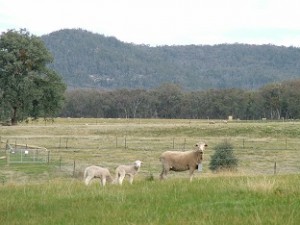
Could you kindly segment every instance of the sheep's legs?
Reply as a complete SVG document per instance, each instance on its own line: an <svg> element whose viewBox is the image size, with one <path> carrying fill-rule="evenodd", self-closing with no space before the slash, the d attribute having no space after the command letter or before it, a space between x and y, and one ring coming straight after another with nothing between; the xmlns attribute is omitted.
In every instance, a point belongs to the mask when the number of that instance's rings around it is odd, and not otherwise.
<svg viewBox="0 0 300 225"><path fill-rule="evenodd" d="M85 184L88 185L89 185L90 182L93 178L93 176L87 176L85 180Z"/></svg>
<svg viewBox="0 0 300 225"><path fill-rule="evenodd" d="M133 177L133 175L129 175L129 181L131 185L133 182L134 175Z"/></svg>
<svg viewBox="0 0 300 225"><path fill-rule="evenodd" d="M126 174L124 173L126 172L119 174L118 181L118 182L121 186L124 179Z"/></svg>
<svg viewBox="0 0 300 225"><path fill-rule="evenodd" d="M168 168L167 170L164 166L160 175L160 179L163 180L161 179L165 179L165 177L166 177L168 173Z"/></svg>
<svg viewBox="0 0 300 225"><path fill-rule="evenodd" d="M189 172L190 176L190 182L192 182L193 178L193 176L194 170L190 170Z"/></svg>
<svg viewBox="0 0 300 225"><path fill-rule="evenodd" d="M105 186L106 182L106 177L104 177L106 176L102 177L101 181L103 188Z"/></svg>

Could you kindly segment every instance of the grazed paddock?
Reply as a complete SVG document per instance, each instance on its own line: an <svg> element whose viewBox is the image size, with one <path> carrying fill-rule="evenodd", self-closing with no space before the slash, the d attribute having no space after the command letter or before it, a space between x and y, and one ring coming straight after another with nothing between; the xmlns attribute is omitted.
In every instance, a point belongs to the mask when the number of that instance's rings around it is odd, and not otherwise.
<svg viewBox="0 0 300 225"><path fill-rule="evenodd" d="M29 224L154 224L224 224L228 225L251 224L279 224L298 225L300 220L299 189L300 156L299 151L300 122L296 121L289 122L231 121L227 124L216 121L212 124L205 120L184 120L100 119L57 119L54 124L46 124L42 121L11 127L1 127L0 132L1 147L0 152L0 224L21 224L25 221ZM190 150L198 141L205 141L208 145L203 156L203 172L196 173L193 182L185 182L189 179L185 172L169 174L167 181L161 182L158 179L161 168L159 157L164 150ZM107 184L103 189L95 182L87 187L83 181L83 169L90 165L98 165L110 168L112 175L118 165L135 161L137 158L144 162L140 172L136 175L133 185L124 182L123 187ZM234 173L214 174L207 168L213 148L225 139L232 143L239 162L238 172ZM42 146L50 150L49 163L8 163L7 158L11 153L5 150L6 143ZM274 176L274 162L276 162L276 176Z"/></svg>
<svg viewBox="0 0 300 225"><path fill-rule="evenodd" d="M159 157L162 152L168 150L178 150L182 151L191 149L196 142L205 141L209 145L203 156L203 170L201 174L196 173L194 177L214 175L209 171L208 166L214 147L225 139L229 140L234 146L239 163L238 174L277 174L300 173L300 153L299 149L300 143L300 121L294 121L290 122L232 121L226 124L221 121L213 124L206 120L173 120L151 119L67 119L57 118L55 122L46 124L42 121L8 127L2 126L0 132L1 143L0 158L0 166L5 166L1 176L3 180L13 180L17 177L34 177L39 171L43 173L43 177L71 176L80 177L84 168L89 165L98 165L110 168L112 173L117 165L133 161L138 158L144 162L143 166L137 179L142 179L152 176L158 179L161 168ZM50 160L46 172L37 168L45 165L31 165L23 166L14 164L7 167L8 162L5 157L9 154L4 150L7 142L11 144L24 144L42 146L50 150ZM184 173L171 173L169 178L178 177L187 177ZM24 169L13 169L21 166Z"/></svg>

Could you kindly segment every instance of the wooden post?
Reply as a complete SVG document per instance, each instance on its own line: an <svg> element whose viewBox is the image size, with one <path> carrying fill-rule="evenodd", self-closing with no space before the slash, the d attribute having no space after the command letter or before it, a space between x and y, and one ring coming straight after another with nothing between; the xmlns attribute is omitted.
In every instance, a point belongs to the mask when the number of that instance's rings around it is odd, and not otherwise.
<svg viewBox="0 0 300 225"><path fill-rule="evenodd" d="M60 165L60 171L62 167L62 156L60 156L60 161L59 159Z"/></svg>
<svg viewBox="0 0 300 225"><path fill-rule="evenodd" d="M66 140L66 150L68 147L68 137Z"/></svg>
<svg viewBox="0 0 300 225"><path fill-rule="evenodd" d="M275 160L274 165L274 176L277 172L277 164Z"/></svg>
<svg viewBox="0 0 300 225"><path fill-rule="evenodd" d="M48 149L48 152L47 163L50 164L50 151Z"/></svg>
<svg viewBox="0 0 300 225"><path fill-rule="evenodd" d="M10 155L9 153L8 155L8 144L9 140L7 138L5 150L6 154L7 165L9 165L10 157L9 159Z"/></svg>
<svg viewBox="0 0 300 225"><path fill-rule="evenodd" d="M73 177L75 177L75 170L76 162L74 158L73 169Z"/></svg>
<svg viewBox="0 0 300 225"><path fill-rule="evenodd" d="M174 144L175 141L175 138L173 138L173 150L175 146L175 142Z"/></svg>
<svg viewBox="0 0 300 225"><path fill-rule="evenodd" d="M127 149L127 140L125 135L124 146L125 144L125 149Z"/></svg>

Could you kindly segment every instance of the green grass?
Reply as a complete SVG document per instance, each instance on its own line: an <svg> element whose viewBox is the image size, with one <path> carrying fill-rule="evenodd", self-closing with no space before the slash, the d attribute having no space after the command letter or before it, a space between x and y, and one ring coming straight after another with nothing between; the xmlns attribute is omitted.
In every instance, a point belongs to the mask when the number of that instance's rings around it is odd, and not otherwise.
<svg viewBox="0 0 300 225"><path fill-rule="evenodd" d="M300 224L300 175L286 175L284 176L267 176L247 177L221 176L196 179L191 183L186 179L170 179L162 182L158 181L137 181L131 186L127 183L121 186L108 185L102 189L96 181L87 187L80 181L70 179L64 180L52 180L46 183L22 185L8 184L0 186L0 225L11 224L37 224L150 224L264 224L268 225L273 224Z"/></svg>

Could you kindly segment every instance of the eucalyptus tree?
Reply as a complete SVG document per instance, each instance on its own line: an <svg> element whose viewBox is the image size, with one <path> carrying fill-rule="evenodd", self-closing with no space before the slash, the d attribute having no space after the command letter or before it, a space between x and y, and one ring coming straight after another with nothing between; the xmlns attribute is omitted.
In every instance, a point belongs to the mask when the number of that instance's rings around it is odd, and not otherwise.
<svg viewBox="0 0 300 225"><path fill-rule="evenodd" d="M300 85L300 81L298 78L297 80L293 80L287 81L282 82L282 116L287 119L299 119L300 117L300 91L299 93Z"/></svg>
<svg viewBox="0 0 300 225"><path fill-rule="evenodd" d="M60 109L63 102L63 95L65 90L65 86L60 77L56 72L48 68L48 64L52 62L52 57L50 53L45 47L43 42L39 37L32 35L25 29L20 29L19 31L13 30L9 30L0 34L0 119L8 121L14 126L19 121L27 119L28 117L39 118L37 117L52 118Z"/></svg>
<svg viewBox="0 0 300 225"><path fill-rule="evenodd" d="M180 107L183 96L182 88L179 85L170 83L167 83L163 84L157 88L156 88L154 93L158 99L157 110L158 117L163 118L177 118L179 117L181 113L181 109Z"/></svg>
<svg viewBox="0 0 300 225"><path fill-rule="evenodd" d="M262 106L264 110L266 117L272 119L279 119L281 118L283 102L283 87L281 83L272 83L267 85L266 85L259 90L260 95L263 100L263 104Z"/></svg>

